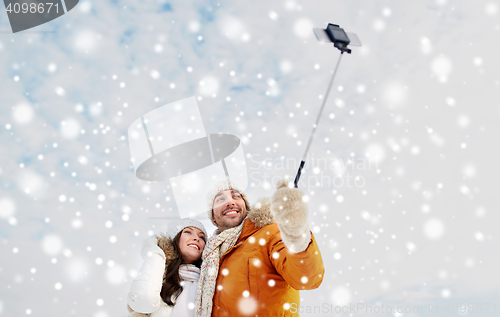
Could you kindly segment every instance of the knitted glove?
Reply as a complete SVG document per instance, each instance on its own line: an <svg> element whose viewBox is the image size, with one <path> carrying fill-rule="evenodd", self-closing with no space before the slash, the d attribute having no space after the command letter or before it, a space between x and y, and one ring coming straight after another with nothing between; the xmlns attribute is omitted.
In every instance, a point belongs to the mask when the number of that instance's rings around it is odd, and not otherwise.
<svg viewBox="0 0 500 317"><path fill-rule="evenodd" d="M297 188L289 188L285 180L280 180L277 185L277 189L271 199L271 212L279 227L282 240L287 248L293 253L298 253L304 251L308 246L311 240L311 234L308 228L308 224L307 220L308 216L308 211L307 204L302 200L303 192Z"/></svg>

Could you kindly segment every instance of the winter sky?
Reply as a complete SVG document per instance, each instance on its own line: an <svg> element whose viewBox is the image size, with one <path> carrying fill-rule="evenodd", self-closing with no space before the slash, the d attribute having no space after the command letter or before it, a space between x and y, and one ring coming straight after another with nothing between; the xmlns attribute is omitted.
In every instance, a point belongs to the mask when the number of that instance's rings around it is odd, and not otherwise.
<svg viewBox="0 0 500 317"><path fill-rule="evenodd" d="M6 12L0 12L0 72L2 87L0 97L0 316L127 316L126 297L132 279L141 265L140 248L146 236L166 231L170 218L178 215L169 182L146 182L135 177L126 133L131 123L146 113L171 102L196 95L206 133L228 133L240 137L246 158L249 183L247 191L251 203L274 192L274 183L281 177L294 177L340 52L331 46L317 42L311 29L333 23L357 34L364 45L343 56L299 186L309 197L309 226L318 241L327 270L319 289L301 292L303 316L329 316L323 305L346 306L359 304L409 307L439 304L438 311L428 315L451 316L467 303L470 316L495 316L500 312L499 199L498 195L500 115L500 2L493 0L358 1L317 0L243 1L83 1L62 17L35 28L12 34ZM422 316L418 314L390 312L376 316ZM358 309L352 316L374 316ZM315 306L323 309L306 313Z"/></svg>

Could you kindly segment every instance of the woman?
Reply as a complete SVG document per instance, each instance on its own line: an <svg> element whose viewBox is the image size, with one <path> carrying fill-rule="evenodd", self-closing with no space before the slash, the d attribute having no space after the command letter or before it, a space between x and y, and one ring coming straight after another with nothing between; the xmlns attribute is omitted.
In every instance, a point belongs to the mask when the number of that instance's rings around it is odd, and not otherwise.
<svg viewBox="0 0 500 317"><path fill-rule="evenodd" d="M194 316L194 310L198 280L200 275L201 257L205 244L206 230L201 223L193 219L186 218L176 221L167 232L167 236L163 235L147 238L143 244L142 255L144 262L132 283L130 291L127 297L128 307L131 317L140 317L150 315L150 317L163 317Z"/></svg>

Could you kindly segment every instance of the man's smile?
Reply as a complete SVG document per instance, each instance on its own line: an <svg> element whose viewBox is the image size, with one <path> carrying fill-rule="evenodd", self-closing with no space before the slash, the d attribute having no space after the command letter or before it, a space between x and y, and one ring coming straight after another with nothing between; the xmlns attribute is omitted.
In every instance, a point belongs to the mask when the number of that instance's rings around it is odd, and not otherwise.
<svg viewBox="0 0 500 317"><path fill-rule="evenodd" d="M232 209L229 209L222 214L225 216L230 216L238 214L240 212L239 210L235 208L230 208Z"/></svg>

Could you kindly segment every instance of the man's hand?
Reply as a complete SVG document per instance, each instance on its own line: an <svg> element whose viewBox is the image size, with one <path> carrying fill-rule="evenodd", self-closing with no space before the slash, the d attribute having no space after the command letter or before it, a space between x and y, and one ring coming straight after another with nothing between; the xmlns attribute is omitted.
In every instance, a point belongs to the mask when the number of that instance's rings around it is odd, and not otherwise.
<svg viewBox="0 0 500 317"><path fill-rule="evenodd" d="M281 234L282 240L289 250L294 253L298 253L304 251L311 241L311 235L308 226L308 210L307 205L303 199L304 195L302 191L293 187L293 183L288 183L284 180L280 180L277 184L277 189L271 199L271 212L278 225Z"/></svg>

